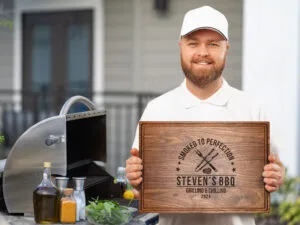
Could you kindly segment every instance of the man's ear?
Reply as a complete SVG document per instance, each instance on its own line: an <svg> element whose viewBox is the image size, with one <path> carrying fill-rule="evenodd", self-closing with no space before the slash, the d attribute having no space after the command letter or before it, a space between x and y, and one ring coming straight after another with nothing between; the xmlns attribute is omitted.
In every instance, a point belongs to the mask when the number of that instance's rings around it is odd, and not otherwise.
<svg viewBox="0 0 300 225"><path fill-rule="evenodd" d="M230 46L228 41L226 45L227 50L227 52Z"/></svg>
<svg viewBox="0 0 300 225"><path fill-rule="evenodd" d="M182 39L180 39L178 43L178 46L181 47L182 41Z"/></svg>
<svg viewBox="0 0 300 225"><path fill-rule="evenodd" d="M227 42L226 45L226 57L228 55L228 51L230 46L229 47L229 42Z"/></svg>

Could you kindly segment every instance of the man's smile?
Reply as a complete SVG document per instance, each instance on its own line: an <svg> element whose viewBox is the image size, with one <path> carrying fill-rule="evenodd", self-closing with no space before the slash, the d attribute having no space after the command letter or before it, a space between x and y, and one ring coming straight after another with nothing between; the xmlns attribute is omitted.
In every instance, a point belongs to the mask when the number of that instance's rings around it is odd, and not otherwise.
<svg viewBox="0 0 300 225"><path fill-rule="evenodd" d="M212 62L204 61L200 61L198 62L194 62L194 64L196 64L198 66L208 66L212 65Z"/></svg>

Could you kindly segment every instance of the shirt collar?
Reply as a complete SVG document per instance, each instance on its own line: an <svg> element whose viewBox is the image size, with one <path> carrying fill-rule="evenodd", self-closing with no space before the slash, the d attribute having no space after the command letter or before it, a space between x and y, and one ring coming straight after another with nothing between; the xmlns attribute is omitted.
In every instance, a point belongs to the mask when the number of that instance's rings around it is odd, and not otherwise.
<svg viewBox="0 0 300 225"><path fill-rule="evenodd" d="M186 86L186 79L182 82L180 86L182 90L184 93L184 97L182 101L183 101L183 106L188 109L189 108L191 108L201 103L206 103L218 106L225 106L229 100L231 95L231 90L229 85L223 77L223 80L221 88L215 93L207 99L203 100L202 100L198 98L189 91Z"/></svg>

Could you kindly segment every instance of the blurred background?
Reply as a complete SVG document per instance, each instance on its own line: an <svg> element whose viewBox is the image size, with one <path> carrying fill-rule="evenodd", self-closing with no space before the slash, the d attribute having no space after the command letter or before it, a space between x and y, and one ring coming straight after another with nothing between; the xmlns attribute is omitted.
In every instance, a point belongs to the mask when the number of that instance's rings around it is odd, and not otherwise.
<svg viewBox="0 0 300 225"><path fill-rule="evenodd" d="M99 107L107 110L107 132L108 169L113 175L116 171L117 166L124 166L129 154L138 120L147 102L154 97L177 86L184 78L180 67L178 41L180 29L184 13L190 9L207 4L223 12L229 21L230 50L224 77L234 87L247 91L262 103L271 122L272 140L278 145L279 155L291 176L300 175L299 155L299 87L300 83L299 72L299 46L300 8L298 0L289 0L288 4L279 0L184 0L14 0L0 0L0 129L6 139L1 149L1 158L5 159L15 141L26 129L44 118L57 115L65 100L74 95L83 95L94 101ZM79 105L73 109L79 111L86 110Z"/></svg>
<svg viewBox="0 0 300 225"><path fill-rule="evenodd" d="M107 112L107 170L114 176L118 166L124 166L134 137L137 123L148 101L156 96L177 86L184 78L180 66L178 42L181 25L184 13L190 9L207 4L223 12L229 21L229 32L230 48L224 77L234 87L247 91L262 104L271 123L271 141L276 143L279 150L279 155L287 169L291 185L298 182L294 178L300 174L300 150L299 127L300 79L299 72L300 38L299 34L300 22L300 0L283 1L275 0L120 0L0 0L0 133L5 136L5 142L1 147L0 159L4 160L18 137L28 128L43 119L57 114L66 100L73 95L83 95L95 102L99 108L104 108ZM295 195L288 194L294 191L289 185L277 199L296 199ZM71 110L76 111L87 110L81 105L77 105Z"/></svg>

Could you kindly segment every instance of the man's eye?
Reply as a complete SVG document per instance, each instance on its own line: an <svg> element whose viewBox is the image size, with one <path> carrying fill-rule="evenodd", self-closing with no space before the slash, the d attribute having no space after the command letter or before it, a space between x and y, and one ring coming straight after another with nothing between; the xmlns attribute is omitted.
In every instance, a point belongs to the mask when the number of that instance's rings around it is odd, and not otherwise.
<svg viewBox="0 0 300 225"><path fill-rule="evenodd" d="M191 42L187 44L190 46L196 46L198 44L195 42Z"/></svg>
<svg viewBox="0 0 300 225"><path fill-rule="evenodd" d="M211 42L210 44L209 42L209 46L214 47L218 47L219 45L219 44L215 42Z"/></svg>

